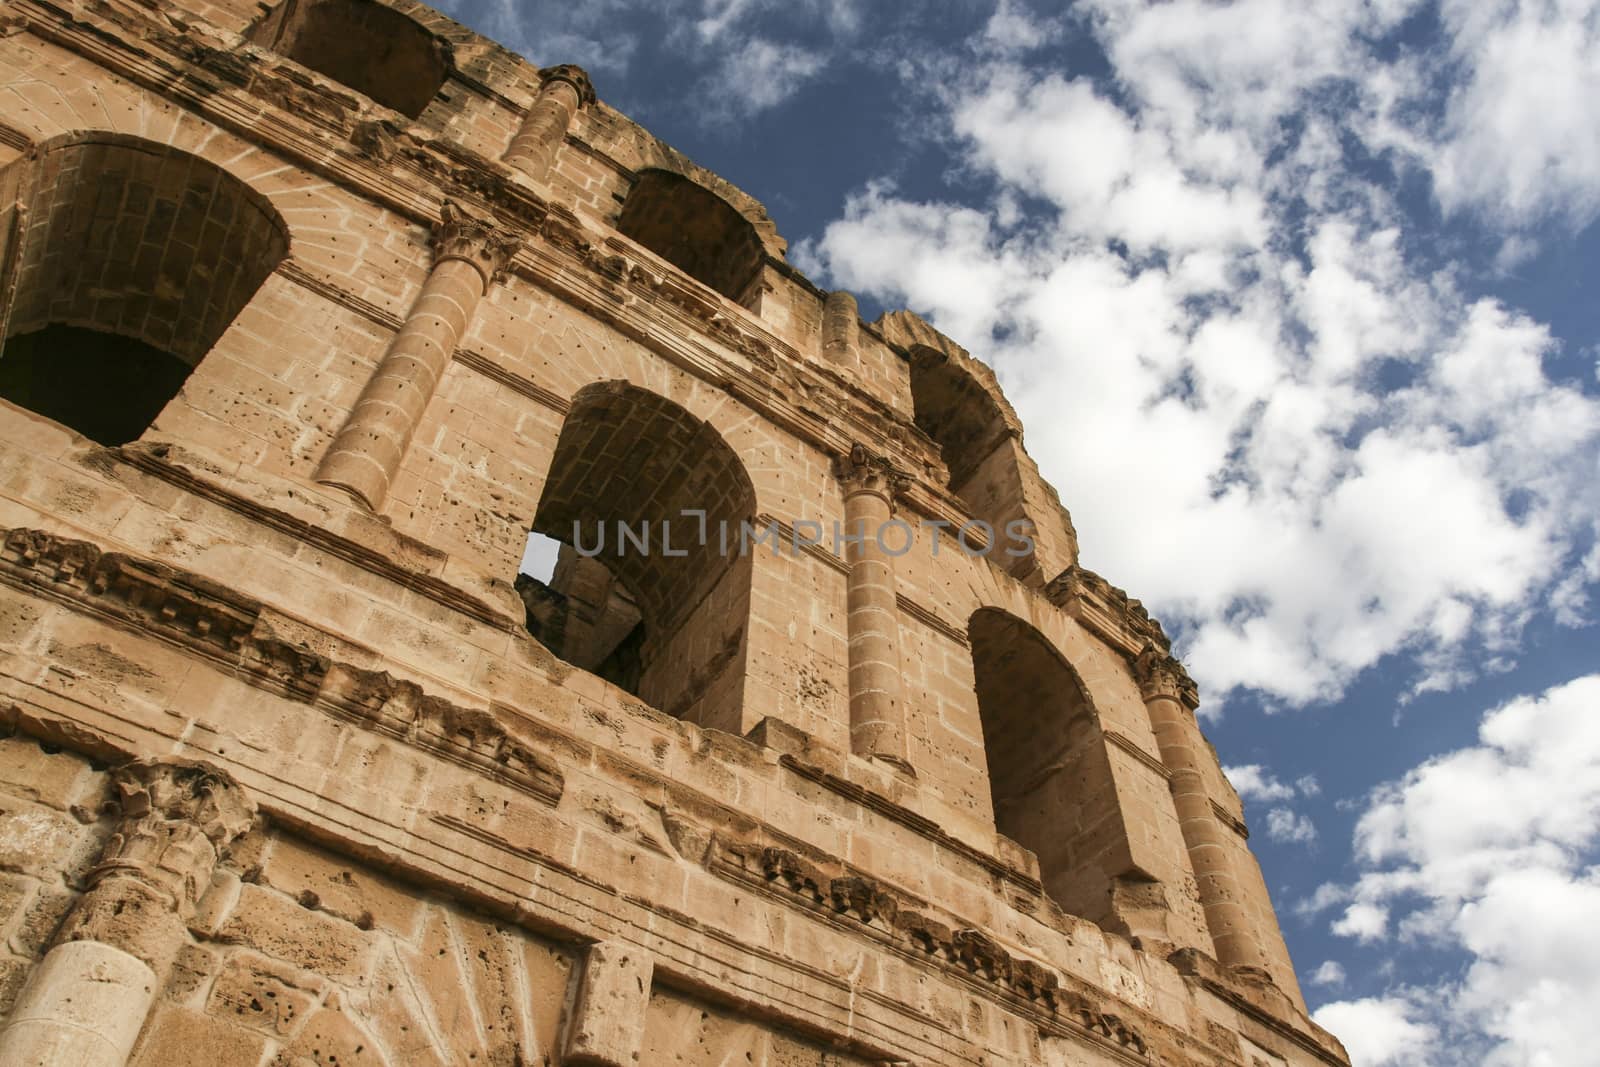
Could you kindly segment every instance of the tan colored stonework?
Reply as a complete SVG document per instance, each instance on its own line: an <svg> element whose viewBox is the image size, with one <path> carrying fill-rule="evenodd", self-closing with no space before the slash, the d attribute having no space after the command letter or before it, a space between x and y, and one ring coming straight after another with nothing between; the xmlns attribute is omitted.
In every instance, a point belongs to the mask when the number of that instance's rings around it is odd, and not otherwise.
<svg viewBox="0 0 1600 1067"><path fill-rule="evenodd" d="M1155 1065L1344 1065L1343 1049L1309 1020L1234 794L1193 716L1199 697L1141 604L1080 564L1071 519L1022 446L1022 427L984 364L907 311L862 324L850 294L820 292L784 261L785 243L761 205L606 106L577 67L538 69L412 0L164 0L60 6L9 0L0 4L0 62L11 102L0 119L0 869L0 1064L382 1064ZM734 547L583 560L570 548L548 583L516 582L528 531L573 541L573 522L693 525L731 525ZM743 526L784 543L738 555ZM866 520L865 540L835 544L832 528Z"/></svg>

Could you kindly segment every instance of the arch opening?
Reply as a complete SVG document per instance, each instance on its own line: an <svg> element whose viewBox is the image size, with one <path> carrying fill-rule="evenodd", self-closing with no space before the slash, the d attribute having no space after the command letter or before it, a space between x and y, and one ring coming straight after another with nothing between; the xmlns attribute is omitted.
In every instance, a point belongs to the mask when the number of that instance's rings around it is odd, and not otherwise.
<svg viewBox="0 0 1600 1067"><path fill-rule="evenodd" d="M0 355L0 397L52 419L103 445L123 445L143 435L289 250L286 228L270 205L243 182L205 160L171 148L131 138L105 137L64 140L12 165L11 179L28 214L13 256L16 272Z"/></svg>
<svg viewBox="0 0 1600 1067"><path fill-rule="evenodd" d="M579 390L565 419L533 526L533 533L562 543L548 582L526 573L517 580L532 634L562 659L615 683L661 711L709 727L740 733L752 560L740 551L740 524L753 520L756 493L739 457L712 428L670 400L622 382L605 382ZM725 547L719 531L732 531Z"/></svg>
<svg viewBox="0 0 1600 1067"><path fill-rule="evenodd" d="M1112 881L1126 867L1125 833L1098 723L1081 680L1045 637L1030 625L1002 610L985 608L971 616L969 634L996 829L1037 855L1044 889L1066 911L1100 923L1110 915Z"/></svg>
<svg viewBox="0 0 1600 1067"><path fill-rule="evenodd" d="M616 225L619 232L645 247L729 299L742 304L749 303L765 257L761 241L753 225L723 198L685 177L666 170L650 169L643 171L627 196Z"/></svg>
<svg viewBox="0 0 1600 1067"><path fill-rule="evenodd" d="M989 390L945 354L920 345L912 350L910 368L914 424L938 446L950 476L949 489L966 504L972 516L993 529L995 550L989 558L1021 579L1031 574L1037 566L1025 539L1034 527L1027 511L1018 442L997 400Z"/></svg>
<svg viewBox="0 0 1600 1067"><path fill-rule="evenodd" d="M250 42L276 52L415 120L438 94L450 72L448 46L415 20L376 0L284 0L248 33Z"/></svg>

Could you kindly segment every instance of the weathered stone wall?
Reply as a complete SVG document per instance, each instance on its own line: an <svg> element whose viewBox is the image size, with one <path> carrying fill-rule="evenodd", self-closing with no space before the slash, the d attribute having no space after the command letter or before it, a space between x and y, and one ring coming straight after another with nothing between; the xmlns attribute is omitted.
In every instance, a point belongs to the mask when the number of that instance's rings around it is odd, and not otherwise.
<svg viewBox="0 0 1600 1067"><path fill-rule="evenodd" d="M1232 794L1192 720L1196 699L1157 624L1119 590L1079 567L1070 522L1028 456L992 373L908 312L866 327L846 294L823 294L783 262L784 242L760 205L605 106L575 67L541 71L410 0L391 6L427 34L445 60L444 89L406 115L292 58L256 3L88 4L73 17L31 0L0 5L0 66L11 105L0 124L0 314L62 297L14 256L14 220L59 212L23 181L64 137L114 142L211 184L177 181L163 211L201 236L231 203L281 222L287 253L213 235L210 244L264 268L185 333L196 368L135 444L105 449L24 405L0 401L0 720L10 732L0 760L0 862L9 910L3 990L97 952L159 976L151 1007L132 1021L130 1062L620 1063L1009 1064L1340 1064L1342 1051L1309 1022ZM560 497L576 519L665 519L697 499L791 541L720 568L707 557L614 566L657 636L636 693L566 663L530 635L513 582L528 529ZM45 966L54 939L94 942L72 911L82 891L104 896L118 767L151 757L205 760L257 814L253 831L215 845L216 872L172 900L182 944L80 947ZM1052 790L1030 792L1032 852L999 831L985 739L1029 751L1025 726L1001 734L979 700L973 618L1002 611L1082 685L1070 717L1042 705L1037 752L1072 744ZM961 552L952 531L973 517L1031 519L1041 548L1028 567ZM833 525L860 514L949 523L852 550L832 542ZM637 242L616 228L642 172L696 199L652 210ZM912 370L927 351L944 360L960 404L919 408ZM569 470L562 433L586 420L598 388L626 430L586 438ZM989 414L981 453L953 463L940 438L976 404ZM716 249L669 222L717 206ZM1001 702L1051 696L1024 664ZM31 993L29 1034L49 1034L50 997ZM124 195L110 233L138 224L141 200ZM177 344L177 313L144 331L154 343ZM329 471L334 452L381 475ZM739 249L735 285L719 247ZM95 199L56 183L74 209Z"/></svg>

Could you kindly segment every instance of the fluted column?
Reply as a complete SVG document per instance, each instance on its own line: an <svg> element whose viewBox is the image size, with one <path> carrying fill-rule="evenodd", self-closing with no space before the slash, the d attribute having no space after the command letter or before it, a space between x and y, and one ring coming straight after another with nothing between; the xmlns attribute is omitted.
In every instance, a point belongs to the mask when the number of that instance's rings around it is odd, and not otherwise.
<svg viewBox="0 0 1600 1067"><path fill-rule="evenodd" d="M124 1067L168 969L186 939L185 928L226 849L249 828L256 809L227 774L208 765L178 760L138 761L117 771L113 779L120 803L120 822L87 880L89 887L55 935L52 947L24 984L0 1042L0 1067L43 1067L60 1063L83 1067Z"/></svg>
<svg viewBox="0 0 1600 1067"><path fill-rule="evenodd" d="M1234 873L1225 832L1212 807L1202 771L1209 751L1193 713L1198 705L1197 689L1180 662L1153 647L1147 647L1136 662L1135 669L1163 762L1171 774L1171 790L1182 833L1198 885L1200 899L1219 961L1229 964L1263 967L1263 954L1244 903L1246 899Z"/></svg>
<svg viewBox="0 0 1600 1067"><path fill-rule="evenodd" d="M586 72L574 65L559 65L541 70L541 89L502 159L538 182L546 179L575 114L581 107L595 103L596 97Z"/></svg>
<svg viewBox="0 0 1600 1067"><path fill-rule="evenodd" d="M904 767L909 767L900 664L898 607L893 559L879 536L894 515L894 495L901 477L885 459L871 455L858 445L836 463L835 472L843 488L845 519L844 557L848 568L848 620L849 694L852 750L859 755L884 759Z"/></svg>
<svg viewBox="0 0 1600 1067"><path fill-rule="evenodd" d="M859 311L856 299L848 291L831 291L825 299L823 318L823 352L825 361L852 375L859 371Z"/></svg>
<svg viewBox="0 0 1600 1067"><path fill-rule="evenodd" d="M453 203L447 202L433 236L434 265L419 297L319 467L316 481L348 492L376 512L382 506L425 411L478 304L517 249L517 240L487 222L468 215Z"/></svg>

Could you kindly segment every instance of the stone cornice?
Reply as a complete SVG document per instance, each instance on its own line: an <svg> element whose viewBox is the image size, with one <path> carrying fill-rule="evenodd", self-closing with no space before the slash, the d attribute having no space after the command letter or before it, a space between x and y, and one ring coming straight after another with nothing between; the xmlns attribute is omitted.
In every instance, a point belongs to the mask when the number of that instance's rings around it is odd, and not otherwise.
<svg viewBox="0 0 1600 1067"><path fill-rule="evenodd" d="M1154 645L1164 652L1170 652L1170 641L1158 620L1150 616L1143 604L1095 573L1080 566L1073 566L1064 571L1049 583L1045 592L1049 599L1131 661L1149 645Z"/></svg>
<svg viewBox="0 0 1600 1067"><path fill-rule="evenodd" d="M20 529L0 531L0 581L186 649L257 687L322 708L325 712L484 773L553 805L563 793L563 778L553 761L510 734L491 712L459 706L424 693L417 685L380 673L337 664L305 646L283 643L260 625L265 606L196 575L41 531Z"/></svg>

